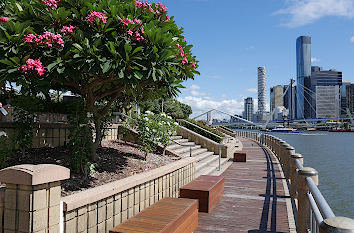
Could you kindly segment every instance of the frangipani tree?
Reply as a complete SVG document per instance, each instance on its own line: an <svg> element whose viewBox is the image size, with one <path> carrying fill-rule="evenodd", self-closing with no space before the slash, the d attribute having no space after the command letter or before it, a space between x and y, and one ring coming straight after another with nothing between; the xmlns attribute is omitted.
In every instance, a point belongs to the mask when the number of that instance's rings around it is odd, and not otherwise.
<svg viewBox="0 0 354 233"><path fill-rule="evenodd" d="M95 124L96 137L92 159L95 160L95 152L101 139L100 121L116 100L123 109L134 100L138 100L159 92L172 96L177 95L183 81L188 79L192 79L197 72L197 62L191 51L192 45L188 45L183 35L183 29L177 26L173 18L168 16L166 6L161 3L155 4L146 2L123 0L27 0L21 1L9 0L0 16L0 81L15 82L22 87L21 92L28 94L35 94L53 89L65 89L82 96L84 100L86 111L92 113ZM101 107L96 107L99 102Z"/></svg>

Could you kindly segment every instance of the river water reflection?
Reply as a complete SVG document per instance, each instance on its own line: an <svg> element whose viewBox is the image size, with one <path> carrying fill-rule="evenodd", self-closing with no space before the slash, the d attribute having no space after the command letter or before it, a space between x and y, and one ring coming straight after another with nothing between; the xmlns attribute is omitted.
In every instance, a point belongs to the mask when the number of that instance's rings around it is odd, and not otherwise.
<svg viewBox="0 0 354 233"><path fill-rule="evenodd" d="M313 167L319 172L319 188L327 201L336 215L337 216L344 216L354 219L354 133L314 132L300 134L270 133L284 140L295 148L297 153L301 153L304 157L304 166Z"/></svg>

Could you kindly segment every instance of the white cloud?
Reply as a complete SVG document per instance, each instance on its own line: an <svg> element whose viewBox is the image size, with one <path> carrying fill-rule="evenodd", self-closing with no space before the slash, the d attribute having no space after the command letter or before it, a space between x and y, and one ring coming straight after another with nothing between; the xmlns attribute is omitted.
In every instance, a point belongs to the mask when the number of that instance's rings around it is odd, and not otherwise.
<svg viewBox="0 0 354 233"><path fill-rule="evenodd" d="M206 96L207 94L203 92L198 91L200 90L200 86L194 84L192 85L188 88L187 87L187 91L189 91L192 96Z"/></svg>
<svg viewBox="0 0 354 233"><path fill-rule="evenodd" d="M257 88L251 88L247 89L247 91L253 93L257 93L258 89L257 91Z"/></svg>
<svg viewBox="0 0 354 233"><path fill-rule="evenodd" d="M200 88L200 86L196 85L192 84L194 85L191 85L189 89L192 90L199 90Z"/></svg>
<svg viewBox="0 0 354 233"><path fill-rule="evenodd" d="M354 34L350 39L351 42L354 42Z"/></svg>
<svg viewBox="0 0 354 233"><path fill-rule="evenodd" d="M313 57L312 56L311 61L313 63L321 61L320 60L320 59Z"/></svg>
<svg viewBox="0 0 354 233"><path fill-rule="evenodd" d="M206 94L207 93L192 90L191 93L193 96L205 96Z"/></svg>
<svg viewBox="0 0 354 233"><path fill-rule="evenodd" d="M189 96L185 97L181 97L177 99L182 102L191 106L193 111L193 113L191 117L199 115L209 110L214 109L218 109L226 112L232 114L242 114L243 108L243 101L241 101L234 99L227 99L219 100L213 99L209 97L202 97ZM220 114L214 114L213 117L221 119L225 118L229 118L229 116Z"/></svg>
<svg viewBox="0 0 354 233"><path fill-rule="evenodd" d="M275 15L280 14L290 15L290 20L282 25L289 27L297 27L309 24L314 22L324 17L331 16L337 16L349 18L354 18L354 0L290 0L291 4L288 8L277 10L279 11L274 12Z"/></svg>

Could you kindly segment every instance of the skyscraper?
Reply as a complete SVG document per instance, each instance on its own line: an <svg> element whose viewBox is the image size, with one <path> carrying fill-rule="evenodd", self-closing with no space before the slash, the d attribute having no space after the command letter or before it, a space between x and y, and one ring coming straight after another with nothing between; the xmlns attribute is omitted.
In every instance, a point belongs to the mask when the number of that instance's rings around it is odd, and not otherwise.
<svg viewBox="0 0 354 233"><path fill-rule="evenodd" d="M299 119L308 118L310 114L309 111L310 107L309 103L305 100L309 97L306 94L303 89L310 88L311 64L311 37L305 36L299 36L296 41L296 56L297 78L297 108L296 117Z"/></svg>
<svg viewBox="0 0 354 233"><path fill-rule="evenodd" d="M309 117L314 118L319 114L317 107L317 101L324 103L322 98L330 97L331 102L328 104L338 107L336 111L342 107L338 106L337 99L332 97L330 94L326 95L322 94L317 95L317 87L328 87L339 86L341 89L342 83L342 72L332 69L328 70L324 70L320 67L316 66L311 66L311 75L309 88L304 90L306 98L306 102L308 101L311 107L306 111L309 112ZM328 89L319 89L324 91ZM330 93L333 90L329 88ZM331 115L337 115L337 113Z"/></svg>
<svg viewBox="0 0 354 233"><path fill-rule="evenodd" d="M265 67L258 67L258 112L259 114L263 114L265 112L266 100L266 71Z"/></svg>
<svg viewBox="0 0 354 233"><path fill-rule="evenodd" d="M347 114L346 110L348 107L347 102L346 87L352 83L349 81L342 81L342 85L340 89L341 89L341 116L347 116Z"/></svg>
<svg viewBox="0 0 354 233"><path fill-rule="evenodd" d="M352 114L354 115L354 84L351 84L346 86L346 93L347 107L351 113Z"/></svg>
<svg viewBox="0 0 354 233"><path fill-rule="evenodd" d="M244 99L244 114L243 118L247 120L252 121L253 119L253 114L254 108L253 101L252 97L247 97L249 98Z"/></svg>
<svg viewBox="0 0 354 233"><path fill-rule="evenodd" d="M277 106L284 106L284 99L282 98L284 91L284 87L281 85L276 85L278 86L271 87L270 90L270 111L271 113L279 102L279 105Z"/></svg>
<svg viewBox="0 0 354 233"><path fill-rule="evenodd" d="M341 97L340 93L340 89L339 85L334 85L336 86L316 86L316 118L335 118L339 117L341 112L340 109L340 101Z"/></svg>

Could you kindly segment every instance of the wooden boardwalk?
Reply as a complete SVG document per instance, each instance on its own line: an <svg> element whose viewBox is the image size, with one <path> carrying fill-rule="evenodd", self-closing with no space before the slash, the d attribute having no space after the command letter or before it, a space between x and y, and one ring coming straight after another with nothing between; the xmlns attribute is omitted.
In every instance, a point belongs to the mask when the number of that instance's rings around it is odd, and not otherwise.
<svg viewBox="0 0 354 233"><path fill-rule="evenodd" d="M199 213L199 224L196 232L251 232L291 232L289 227L288 214L286 203L290 200L283 187L283 179L280 172L277 161L273 156L267 153L257 144L247 139L240 138L243 145L243 150L248 152L248 161L245 163L234 163L221 175L225 176L225 193L216 206L210 213Z"/></svg>

